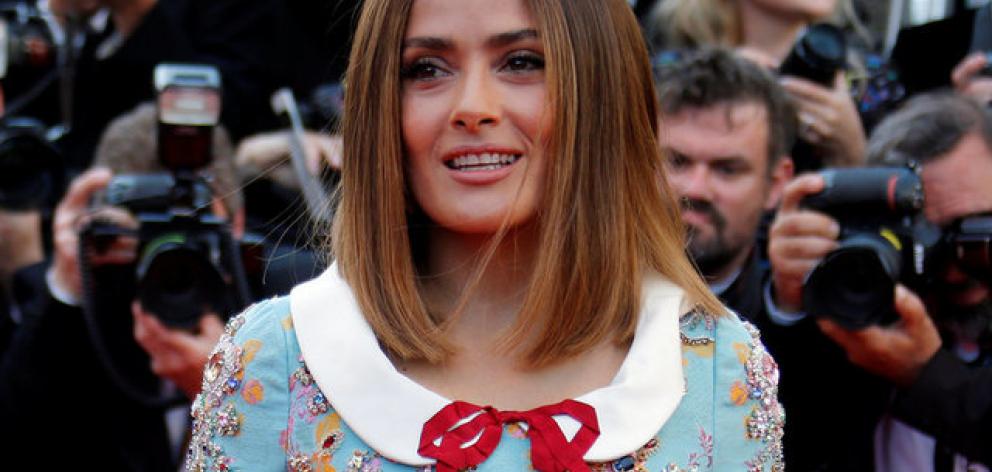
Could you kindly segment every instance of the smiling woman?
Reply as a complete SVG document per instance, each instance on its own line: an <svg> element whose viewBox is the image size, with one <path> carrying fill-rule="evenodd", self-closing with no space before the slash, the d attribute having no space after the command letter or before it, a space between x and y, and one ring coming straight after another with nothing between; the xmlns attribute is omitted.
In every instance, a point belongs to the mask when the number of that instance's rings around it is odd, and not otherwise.
<svg viewBox="0 0 992 472"><path fill-rule="evenodd" d="M191 469L312 470L527 470L558 471L704 468L770 470L780 462L781 412L776 399L777 370L755 335L716 301L685 256L678 207L666 183L654 133L655 99L647 53L629 5L621 0L366 0L356 34L347 79L342 185L331 245L335 262L320 278L296 288L288 298L265 302L233 320L205 373L203 393L194 406L195 430L188 462Z"/></svg>

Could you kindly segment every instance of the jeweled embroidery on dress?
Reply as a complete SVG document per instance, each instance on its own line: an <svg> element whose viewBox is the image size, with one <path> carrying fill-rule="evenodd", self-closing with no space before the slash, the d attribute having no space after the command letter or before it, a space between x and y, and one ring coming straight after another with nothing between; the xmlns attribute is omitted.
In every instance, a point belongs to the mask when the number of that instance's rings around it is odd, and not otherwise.
<svg viewBox="0 0 992 472"><path fill-rule="evenodd" d="M746 434L748 439L762 441L765 445L754 458L746 462L749 471L763 471L768 465L772 471L784 471L784 461L782 451L782 440L784 432L785 413L777 399L777 394L779 374L777 365L760 342L760 336L758 330L746 321L743 325L751 336L750 351L746 362L747 382L751 398L757 402L757 406L753 408L746 420Z"/></svg>
<svg viewBox="0 0 992 472"><path fill-rule="evenodd" d="M715 326L715 320L713 316L695 307L694 309L684 314L680 318L680 337L683 345L692 347L703 346L708 346L714 342L713 338L707 336L691 337L685 333L698 330L702 324L705 331L712 333Z"/></svg>
<svg viewBox="0 0 992 472"><path fill-rule="evenodd" d="M298 360L299 366L292 374L290 380L290 391L293 398L291 409L295 416L309 424L313 422L317 417L329 411L329 403L312 378L301 354Z"/></svg>
<svg viewBox="0 0 992 472"><path fill-rule="evenodd" d="M348 461L346 465L346 472L381 472L382 468L382 458L376 453L368 451L355 450L352 456Z"/></svg>
<svg viewBox="0 0 992 472"><path fill-rule="evenodd" d="M243 381L244 369L243 350L233 342L234 335L244 324L249 309L229 321L217 346L208 360L204 373L201 392L193 402L192 410L193 422L191 443L187 453L186 462L188 470L198 472L230 470L231 460L223 454L223 449L211 440L214 435L233 436L240 432L241 416L230 403L223 405L225 397L234 394Z"/></svg>
<svg viewBox="0 0 992 472"><path fill-rule="evenodd" d="M330 404L315 382L301 355L298 359L298 367L290 375L288 381L291 400L289 416L286 429L281 433L280 442L289 459L286 467L293 472L311 472L317 465L319 470L323 470L330 466L335 451L340 448L344 435L340 428L340 419L336 413L325 416L318 424L315 433L315 451L311 454L306 454L294 438L293 432L297 429L296 422L300 420L307 424L312 424L320 417L330 412Z"/></svg>
<svg viewBox="0 0 992 472"><path fill-rule="evenodd" d="M589 464L591 472L625 472L629 471L636 472L648 472L647 465L648 459L654 455L660 448L660 443L656 438L652 438L647 444L630 455L619 458L610 462Z"/></svg>

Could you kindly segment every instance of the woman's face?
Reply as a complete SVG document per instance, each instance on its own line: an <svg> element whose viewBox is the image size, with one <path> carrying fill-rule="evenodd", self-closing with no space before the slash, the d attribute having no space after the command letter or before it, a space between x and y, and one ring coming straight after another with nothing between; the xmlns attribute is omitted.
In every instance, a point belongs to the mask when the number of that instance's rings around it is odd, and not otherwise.
<svg viewBox="0 0 992 472"><path fill-rule="evenodd" d="M741 0L750 3L754 6L776 14L792 16L800 16L804 18L808 21L825 19L833 13L839 0Z"/></svg>
<svg viewBox="0 0 992 472"><path fill-rule="evenodd" d="M531 14L521 0L414 0L403 46L402 132L405 147L407 176L413 196L424 212L439 226L458 232L480 234L495 233L506 219L512 228L534 218L543 192L543 175L545 170L544 139L550 120L547 112L543 46Z"/></svg>

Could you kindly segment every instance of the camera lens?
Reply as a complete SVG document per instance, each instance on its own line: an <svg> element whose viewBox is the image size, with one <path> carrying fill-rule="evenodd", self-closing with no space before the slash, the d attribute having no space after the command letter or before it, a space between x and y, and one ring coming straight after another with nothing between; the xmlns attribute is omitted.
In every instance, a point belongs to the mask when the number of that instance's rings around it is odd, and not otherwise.
<svg viewBox="0 0 992 472"><path fill-rule="evenodd" d="M842 32L836 27L829 24L817 24L808 28L806 32L802 35L781 65L779 69L780 74L801 77L820 84L826 87L832 87L836 72L845 66L846 60L846 41Z"/></svg>
<svg viewBox="0 0 992 472"><path fill-rule="evenodd" d="M164 239L150 244L139 266L138 297L144 309L155 315L166 325L178 328L189 328L195 326L202 314L208 310L223 314L230 309L222 276L201 251L184 243L171 241Z"/></svg>
<svg viewBox="0 0 992 472"><path fill-rule="evenodd" d="M843 241L838 249L828 254L810 274L803 291L805 311L815 316L824 316L849 329L860 329L871 325L882 324L891 316L895 284L899 279L902 267L901 252L894 242L882 236L869 234L857 234Z"/></svg>
<svg viewBox="0 0 992 472"><path fill-rule="evenodd" d="M0 208L16 210L54 206L55 201L59 196L64 185L64 179L61 158L51 145L35 135L29 130L24 130L9 126L0 131Z"/></svg>

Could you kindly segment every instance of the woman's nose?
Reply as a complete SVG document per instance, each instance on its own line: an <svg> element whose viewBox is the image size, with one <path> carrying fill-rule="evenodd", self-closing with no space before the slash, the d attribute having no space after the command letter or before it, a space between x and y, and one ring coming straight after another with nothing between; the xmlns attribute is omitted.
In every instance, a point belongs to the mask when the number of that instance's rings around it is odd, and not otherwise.
<svg viewBox="0 0 992 472"><path fill-rule="evenodd" d="M498 88L494 82L496 78L491 76L487 67L479 65L465 71L451 117L451 125L456 128L463 129L471 133L477 133L485 126L490 125L494 126L499 124L501 120L500 114L501 104Z"/></svg>

